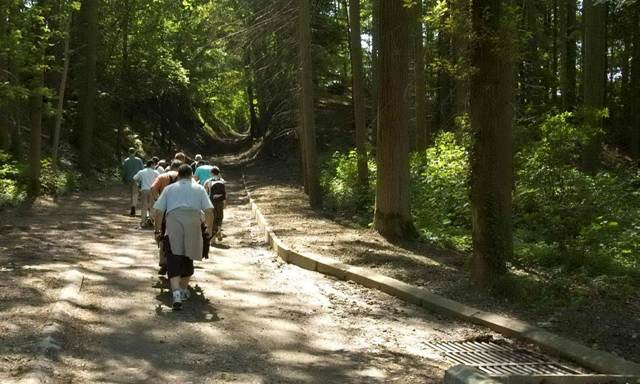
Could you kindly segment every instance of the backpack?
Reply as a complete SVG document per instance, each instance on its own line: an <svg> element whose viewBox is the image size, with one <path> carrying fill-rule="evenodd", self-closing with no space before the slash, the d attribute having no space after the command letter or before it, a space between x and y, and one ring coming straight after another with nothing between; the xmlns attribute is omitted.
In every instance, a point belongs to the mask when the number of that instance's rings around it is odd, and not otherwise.
<svg viewBox="0 0 640 384"><path fill-rule="evenodd" d="M212 203L218 203L226 199L226 188L224 180L220 179L216 180L210 179L209 182L210 182L209 193L209 197Z"/></svg>

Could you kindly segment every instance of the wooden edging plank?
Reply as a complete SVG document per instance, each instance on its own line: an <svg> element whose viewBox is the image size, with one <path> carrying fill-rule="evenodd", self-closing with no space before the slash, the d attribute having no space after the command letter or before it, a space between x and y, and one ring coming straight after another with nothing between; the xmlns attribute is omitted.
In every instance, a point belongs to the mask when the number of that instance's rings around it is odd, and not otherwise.
<svg viewBox="0 0 640 384"><path fill-rule="evenodd" d="M640 364L623 359L610 353L593 349L568 339L544 330L522 321L483 311L433 293L424 288L411 285L393 278L376 273L366 268L344 264L325 256L295 251L285 244L273 231L246 186L244 170L242 176L246 192L249 197L251 208L259 227L264 230L266 240L277 254L286 262L311 270L346 280L351 280L366 287L377 289L400 299L423 307L429 310L481 325L508 336L520 338L593 370L602 373L629 375L640 375Z"/></svg>

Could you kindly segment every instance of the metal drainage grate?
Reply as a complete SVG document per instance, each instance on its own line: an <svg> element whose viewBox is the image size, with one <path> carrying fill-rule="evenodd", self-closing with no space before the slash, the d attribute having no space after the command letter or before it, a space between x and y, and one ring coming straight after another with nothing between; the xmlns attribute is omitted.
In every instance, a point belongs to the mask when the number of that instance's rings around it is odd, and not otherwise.
<svg viewBox="0 0 640 384"><path fill-rule="evenodd" d="M502 345L492 342L479 342L465 341L463 342L430 342L426 343L428 347L442 354L448 360L454 363L473 366L490 375L504 375L508 374L525 375L573 375L581 373L556 362L552 361L542 355L522 349L515 349L506 345Z"/></svg>

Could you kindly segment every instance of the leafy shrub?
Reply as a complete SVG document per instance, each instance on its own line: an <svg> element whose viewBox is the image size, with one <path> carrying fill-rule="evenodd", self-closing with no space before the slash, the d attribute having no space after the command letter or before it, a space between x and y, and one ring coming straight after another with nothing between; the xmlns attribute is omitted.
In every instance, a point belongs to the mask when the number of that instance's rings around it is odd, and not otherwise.
<svg viewBox="0 0 640 384"><path fill-rule="evenodd" d="M24 170L14 161L10 155L0 150L0 208L5 206L18 204L26 198L26 193L23 185L19 184L20 177Z"/></svg>
<svg viewBox="0 0 640 384"><path fill-rule="evenodd" d="M17 162L7 153L0 151L0 208L11 205L17 205L24 201L27 197L27 193L26 166ZM55 196L63 194L78 188L78 177L76 173L70 169L53 168L50 159L43 159L41 164L40 187L41 194Z"/></svg>
<svg viewBox="0 0 640 384"><path fill-rule="evenodd" d="M513 208L514 236L514 265L524 268L544 269L553 276L560 274L585 277L590 282L595 277L601 286L608 284L625 287L621 282L640 278L640 175L635 168L612 156L604 170L593 176L579 169L581 149L587 139L584 128L576 123L581 120L569 112L548 117L530 132L533 138L515 156L515 176ZM466 250L471 249L471 218L469 194L469 139L463 135L457 138L453 132L443 132L437 136L433 145L424 152L412 155L410 163L413 218L423 240L445 247ZM356 185L357 169L355 151L347 153L335 153L323 163L322 181L330 208L340 209L361 207L362 201L369 216L373 209L375 172L371 172L369 190L359 192ZM372 160L370 170L376 170Z"/></svg>
<svg viewBox="0 0 640 384"><path fill-rule="evenodd" d="M368 161L369 175L369 183L366 189L361 188L357 183L357 155L355 150L350 150L348 153L336 152L324 161L321 171L321 185L323 189L325 197L325 206L330 209L352 212L373 213L373 207L375 192L375 184L376 172L375 161L369 153L369 163Z"/></svg>
<svg viewBox="0 0 640 384"><path fill-rule="evenodd" d="M74 171L66 169L54 169L50 159L43 159L41 165L42 166L40 178L41 190L41 194L55 196L64 194L77 189L79 177Z"/></svg>
<svg viewBox="0 0 640 384"><path fill-rule="evenodd" d="M470 246L470 213L468 179L469 175L468 152L466 148L460 144L452 132L443 132L436 137L434 145L422 153L417 153L412 156L410 164L412 193L412 208L415 224L424 239L442 246L468 250Z"/></svg>

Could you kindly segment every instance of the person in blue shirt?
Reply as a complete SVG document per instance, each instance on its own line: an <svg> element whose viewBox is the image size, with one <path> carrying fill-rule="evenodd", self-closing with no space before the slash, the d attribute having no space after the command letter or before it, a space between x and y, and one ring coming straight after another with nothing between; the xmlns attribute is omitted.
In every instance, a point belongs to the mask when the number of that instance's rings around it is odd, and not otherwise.
<svg viewBox="0 0 640 384"><path fill-rule="evenodd" d="M202 164L197 167L194 175L194 179L201 185L204 186L205 182L210 178L211 178L211 172L213 168L214 167L204 162Z"/></svg>
<svg viewBox="0 0 640 384"><path fill-rule="evenodd" d="M130 215L135 216L136 207L138 198L138 182L134 180L134 177L138 172L144 168L144 164L140 158L136 156L136 152L135 148L129 148L129 157L124 160L122 164L122 173L123 181L130 184L131 198L131 206Z"/></svg>

